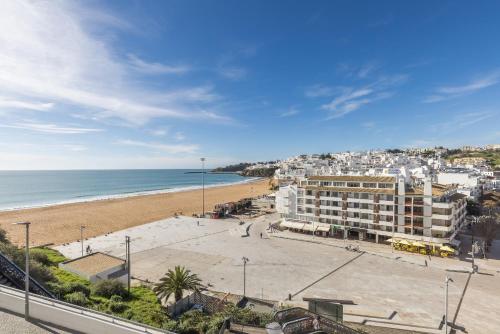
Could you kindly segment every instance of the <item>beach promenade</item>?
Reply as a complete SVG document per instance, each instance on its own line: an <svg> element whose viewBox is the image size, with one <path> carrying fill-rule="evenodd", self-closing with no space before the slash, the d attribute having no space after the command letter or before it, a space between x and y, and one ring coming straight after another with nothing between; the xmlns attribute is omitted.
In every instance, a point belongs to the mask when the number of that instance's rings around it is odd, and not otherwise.
<svg viewBox="0 0 500 334"><path fill-rule="evenodd" d="M85 226L84 234L85 238L96 236L152 222L171 217L180 212L184 215L190 216L194 213L198 214L202 213L202 189L159 194L135 196L122 198L51 206L38 208L0 212L0 228L7 231L9 239L15 244L24 245L24 231L11 223L22 221L31 221L30 236L31 246L38 245L53 244L57 245L80 239L80 226ZM217 204L270 193L268 179L260 179L252 182L209 188L205 188L205 211L211 211L216 203Z"/></svg>
<svg viewBox="0 0 500 334"><path fill-rule="evenodd" d="M465 270L470 263L451 259L432 259L432 263L425 267L423 257L397 252L393 254L388 246L360 243L360 252L348 251L342 247L343 241L309 236L299 236L286 232L268 233L267 226L280 218L275 214L245 220L243 226L235 219L216 220L185 217L171 218L98 237L86 241L94 251L101 251L123 257L125 250L125 235L131 236L132 275L136 284L141 281L157 282L168 269L181 264L196 273L211 290L243 294L243 255L249 259L246 269L246 291L248 296L281 301L288 304L305 306L304 297L339 299L352 301L352 305L345 305L344 309L346 321L432 333L441 333L444 304L444 280L447 275L454 280L449 289L449 318L456 328L462 328L471 333L495 333L500 323L495 313L480 311L500 308L499 272L491 271L471 275ZM67 257L79 257L80 249L79 242L57 247ZM250 236L244 236L249 225ZM287 300L290 293L292 301Z"/></svg>

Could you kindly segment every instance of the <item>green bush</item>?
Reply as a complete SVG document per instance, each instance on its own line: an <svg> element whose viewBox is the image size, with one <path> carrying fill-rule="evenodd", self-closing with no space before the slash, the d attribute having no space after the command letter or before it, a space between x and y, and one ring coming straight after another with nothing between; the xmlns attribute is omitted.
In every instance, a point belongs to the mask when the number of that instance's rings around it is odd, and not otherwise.
<svg viewBox="0 0 500 334"><path fill-rule="evenodd" d="M128 292L124 285L120 282L116 280L102 280L98 282L93 286L93 293L98 296L109 298L114 295L117 295L123 297L128 297Z"/></svg>
<svg viewBox="0 0 500 334"><path fill-rule="evenodd" d="M75 292L65 295L64 299L69 303L84 307L88 305L89 303L89 301L87 297L81 292Z"/></svg>
<svg viewBox="0 0 500 334"><path fill-rule="evenodd" d="M122 298L119 296L115 295L110 299L109 306L108 305L109 309L112 313L122 313L130 307L126 304L127 303L122 302ZM117 298L112 298L114 297L119 297Z"/></svg>
<svg viewBox="0 0 500 334"><path fill-rule="evenodd" d="M50 248L44 247L35 247L37 248L32 248L30 252L36 252L42 254L44 254L47 258L49 262L47 265L54 266L58 264L67 260L68 259L61 254L61 253L56 250Z"/></svg>
<svg viewBox="0 0 500 334"><path fill-rule="evenodd" d="M56 279L52 272L49 268L38 262L32 261L30 261L30 276L38 282L44 285L45 285L49 282L53 282L57 280Z"/></svg>
<svg viewBox="0 0 500 334"><path fill-rule="evenodd" d="M75 274L60 268L56 267L51 267L50 269L59 282L64 283L79 283L88 286L90 286L90 282L88 280L81 277Z"/></svg>
<svg viewBox="0 0 500 334"><path fill-rule="evenodd" d="M51 266L53 264L52 263L46 253L39 249L34 248L36 249L30 249L30 259L31 259L43 265L47 266Z"/></svg>
<svg viewBox="0 0 500 334"><path fill-rule="evenodd" d="M6 231L0 228L0 242L3 243L9 243L9 240L8 240Z"/></svg>

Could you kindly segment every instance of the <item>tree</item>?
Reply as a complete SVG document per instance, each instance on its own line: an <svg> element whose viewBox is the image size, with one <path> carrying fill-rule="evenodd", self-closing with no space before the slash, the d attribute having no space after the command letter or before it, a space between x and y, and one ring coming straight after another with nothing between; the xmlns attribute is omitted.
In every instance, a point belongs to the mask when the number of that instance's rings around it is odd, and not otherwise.
<svg viewBox="0 0 500 334"><path fill-rule="evenodd" d="M174 270L169 269L167 273L161 278L159 283L156 284L153 290L158 296L161 299L167 299L173 294L176 302L182 299L184 290L198 291L203 288L200 278L189 270L184 267L179 266L175 266Z"/></svg>
<svg viewBox="0 0 500 334"><path fill-rule="evenodd" d="M9 243L7 236L6 231L0 228L0 242L3 243Z"/></svg>
<svg viewBox="0 0 500 334"><path fill-rule="evenodd" d="M500 225L498 221L495 216L487 216L482 219L476 224L474 226L474 234L484 239L486 246L486 250L488 249L494 239L496 239L497 234L500 229Z"/></svg>

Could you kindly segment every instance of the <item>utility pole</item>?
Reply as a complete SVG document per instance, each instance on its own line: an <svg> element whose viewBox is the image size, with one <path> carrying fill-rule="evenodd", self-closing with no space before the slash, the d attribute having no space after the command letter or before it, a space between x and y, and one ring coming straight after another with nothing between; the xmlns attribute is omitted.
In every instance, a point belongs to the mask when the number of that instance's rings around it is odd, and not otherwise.
<svg viewBox="0 0 500 334"><path fill-rule="evenodd" d="M246 294L246 263L249 262L249 259L245 257L242 257L244 269L243 274L243 295L245 298Z"/></svg>
<svg viewBox="0 0 500 334"><path fill-rule="evenodd" d="M205 215L205 199L204 189L205 181L204 183L205 168L204 166L205 158L203 157L200 159L202 163L202 216L204 219Z"/></svg>
<svg viewBox="0 0 500 334"><path fill-rule="evenodd" d="M83 235L83 231L86 227L82 225L81 227L80 225L80 232L81 248L81 255L83 258L84 254L84 244Z"/></svg>
<svg viewBox="0 0 500 334"><path fill-rule="evenodd" d="M127 277L127 288L129 293L130 293L131 273L130 267L131 269L130 262L131 259L130 254L130 237L128 236L125 237L126 247L126 259Z"/></svg>
<svg viewBox="0 0 500 334"><path fill-rule="evenodd" d="M453 279L452 279L447 276L446 275L445 284L446 284L445 289L445 309L444 322L445 334L448 334L448 288L449 282L454 282Z"/></svg>
<svg viewBox="0 0 500 334"><path fill-rule="evenodd" d="M24 276L25 282L25 320L29 322L29 288L30 284L29 265L29 227L31 223L29 222L17 222L19 223L14 223L14 225L24 225L26 229L25 242L25 278Z"/></svg>

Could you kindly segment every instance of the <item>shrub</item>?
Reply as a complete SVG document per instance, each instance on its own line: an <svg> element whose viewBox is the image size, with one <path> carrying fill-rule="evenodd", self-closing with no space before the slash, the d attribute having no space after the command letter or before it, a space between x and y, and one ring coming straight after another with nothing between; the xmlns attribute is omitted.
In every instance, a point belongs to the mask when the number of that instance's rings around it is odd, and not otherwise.
<svg viewBox="0 0 500 334"><path fill-rule="evenodd" d="M56 267L51 267L50 269L59 282L64 283L79 283L87 286L91 285L89 281L75 274L60 268Z"/></svg>
<svg viewBox="0 0 500 334"><path fill-rule="evenodd" d="M9 240L8 240L6 231L0 228L0 242L3 243L9 243Z"/></svg>
<svg viewBox="0 0 500 334"><path fill-rule="evenodd" d="M97 295L102 297L111 298L111 296L116 295L123 297L128 297L128 292L124 285L120 282L116 280L103 280L96 283L93 287L93 293Z"/></svg>
<svg viewBox="0 0 500 334"><path fill-rule="evenodd" d="M123 301L122 297L117 295L113 295L110 299L109 306L109 310L114 313L122 313L130 307L127 304L123 303Z"/></svg>
<svg viewBox="0 0 500 334"><path fill-rule="evenodd" d="M72 293L65 295L64 299L69 303L84 307L88 305L89 303L89 301L87 297L81 292L75 292L73 293Z"/></svg>
<svg viewBox="0 0 500 334"><path fill-rule="evenodd" d="M43 254L46 256L49 262L47 265L55 266L56 265L67 260L68 259L61 254L61 253L56 250L45 247L35 247L37 248L32 248L31 252L35 252Z"/></svg>
<svg viewBox="0 0 500 334"><path fill-rule="evenodd" d="M52 265L52 263L46 253L39 249L34 249L30 250L30 259L31 259L43 265L48 266Z"/></svg>
<svg viewBox="0 0 500 334"><path fill-rule="evenodd" d="M45 285L49 282L54 282L56 279L51 270L47 267L43 265L38 262L32 261L30 261L30 276L38 282Z"/></svg>

